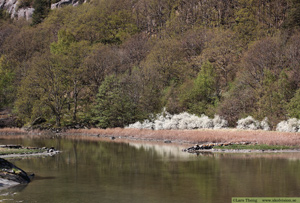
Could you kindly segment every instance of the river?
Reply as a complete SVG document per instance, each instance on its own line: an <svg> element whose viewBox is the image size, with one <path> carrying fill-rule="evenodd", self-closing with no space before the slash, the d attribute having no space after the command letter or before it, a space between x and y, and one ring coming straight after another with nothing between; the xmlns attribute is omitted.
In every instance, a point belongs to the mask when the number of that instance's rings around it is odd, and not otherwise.
<svg viewBox="0 0 300 203"><path fill-rule="evenodd" d="M63 152L51 157L35 157L7 158L13 163L26 171L35 173L35 178L29 185L23 185L0 191L0 202L38 202L73 203L77 202L126 203L152 203L156 202L171 203L193 202L202 203L216 203L231 202L231 197L300 197L300 153L277 153L241 154L217 153L191 154L181 151L184 147L179 145L165 144L133 143L125 143L98 141L86 141L59 139L21 139L19 140L1 140L1 144L21 144L25 146L54 147Z"/></svg>

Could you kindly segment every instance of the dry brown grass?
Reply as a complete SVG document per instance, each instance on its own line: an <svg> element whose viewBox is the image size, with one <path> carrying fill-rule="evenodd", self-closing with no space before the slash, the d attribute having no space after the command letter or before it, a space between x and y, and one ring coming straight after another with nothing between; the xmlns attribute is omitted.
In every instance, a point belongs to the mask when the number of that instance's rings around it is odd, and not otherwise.
<svg viewBox="0 0 300 203"><path fill-rule="evenodd" d="M156 130L158 131L150 130L128 129L114 128L116 129L100 129L92 128L94 129L69 130L66 134L94 135L103 135L120 137L125 138L132 138L146 140L171 140L181 142L193 143L216 142L220 143L229 142L257 142L258 144L279 145L295 146L300 145L300 133L273 132L275 131L260 131L240 130L232 129L212 130L208 129L204 130Z"/></svg>
<svg viewBox="0 0 300 203"><path fill-rule="evenodd" d="M249 142L261 144L273 145L300 146L300 133L292 133L269 131L254 131L246 130L228 129L214 130L210 129L194 130L148 130L113 128L115 129L101 129L93 128L89 129L69 130L62 134L73 139L91 139L99 140L97 135L101 135L102 138L106 136L110 137L113 136L128 139L152 141L159 141L170 140L174 142L185 143L208 143L243 142ZM46 132L40 131L34 131L30 132L17 128L4 128L0 130L0 139L12 139L28 137L42 137L46 136Z"/></svg>
<svg viewBox="0 0 300 203"><path fill-rule="evenodd" d="M39 136L35 133L34 134L32 133L19 128L1 128L0 131L0 139L19 139L27 137L25 138L31 138Z"/></svg>

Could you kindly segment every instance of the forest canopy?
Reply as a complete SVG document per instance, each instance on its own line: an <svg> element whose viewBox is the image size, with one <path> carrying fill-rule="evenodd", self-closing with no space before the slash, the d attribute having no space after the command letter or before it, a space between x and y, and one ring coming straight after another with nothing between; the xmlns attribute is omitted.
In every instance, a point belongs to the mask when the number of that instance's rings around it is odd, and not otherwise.
<svg viewBox="0 0 300 203"><path fill-rule="evenodd" d="M92 0L75 7L67 6L51 11L49 1L27 1L36 8L32 21L16 20L10 19L4 10L0 10L0 109L10 109L22 125L30 124L38 118L42 118L47 126L69 126L79 124L102 127L123 127L132 123L146 119L159 112L164 108L174 115L182 112L213 117L217 114L229 121L229 125L234 126L239 119L250 115L262 121L267 116L272 127L281 121L292 117L300 118L299 102L300 98L300 3L296 0L141 0Z"/></svg>

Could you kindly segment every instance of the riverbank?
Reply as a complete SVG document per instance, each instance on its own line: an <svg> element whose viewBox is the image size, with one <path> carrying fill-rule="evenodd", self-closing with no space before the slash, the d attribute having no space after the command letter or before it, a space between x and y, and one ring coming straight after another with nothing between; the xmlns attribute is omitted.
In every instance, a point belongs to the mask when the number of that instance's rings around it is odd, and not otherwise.
<svg viewBox="0 0 300 203"><path fill-rule="evenodd" d="M273 131L251 130L223 129L216 130L212 129L190 130L167 130L125 129L121 128L107 129L99 129L95 128L89 129L73 129L58 131L60 132L33 130L35 131L28 131L21 129L15 129L5 128L0 130L0 139L8 139L23 138L27 137L31 138L38 137L48 137L53 138L60 137L72 139L95 140L100 139L118 141L143 141L165 143L169 143L189 145L211 143L240 143L245 142L260 145L285 146L299 148L300 144L300 133L277 132Z"/></svg>
<svg viewBox="0 0 300 203"><path fill-rule="evenodd" d="M69 130L61 134L70 137L103 137L120 139L139 140L147 141L164 142L168 142L190 144L213 143L231 143L246 142L269 145L300 146L300 133L274 132L276 131L248 130L226 129L217 129L219 130L212 129L190 130L152 130L126 129L117 128L113 129L89 129Z"/></svg>

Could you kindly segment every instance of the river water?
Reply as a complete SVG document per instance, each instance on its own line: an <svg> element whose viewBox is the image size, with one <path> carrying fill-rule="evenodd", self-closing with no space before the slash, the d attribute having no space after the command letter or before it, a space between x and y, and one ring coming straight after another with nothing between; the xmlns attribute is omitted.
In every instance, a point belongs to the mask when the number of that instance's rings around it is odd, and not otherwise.
<svg viewBox="0 0 300 203"><path fill-rule="evenodd" d="M218 153L190 154L181 151L184 146L168 144L160 145L141 143L123 143L99 141L85 141L58 139L34 139L32 140L1 140L1 144L21 144L25 146L52 147L62 150L60 154L50 157L7 158L13 163L28 172L34 172L36 176L34 180L26 186L22 185L0 191L0 202L38 202L73 203L78 202L129 203L152 203L156 202L171 203L193 202L202 203L216 203L231 202L231 197L300 197L300 153L240 154Z"/></svg>

